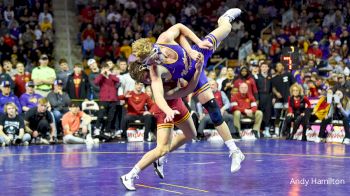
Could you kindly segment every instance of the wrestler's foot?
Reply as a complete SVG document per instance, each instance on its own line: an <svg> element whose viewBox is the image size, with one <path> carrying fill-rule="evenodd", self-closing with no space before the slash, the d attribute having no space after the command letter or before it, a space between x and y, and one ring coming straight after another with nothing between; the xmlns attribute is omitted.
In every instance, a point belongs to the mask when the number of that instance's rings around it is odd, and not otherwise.
<svg viewBox="0 0 350 196"><path fill-rule="evenodd" d="M122 183L127 190L131 191L135 191L136 189L134 183L134 178L132 177L127 176L129 175L124 175L120 177L120 178L122 182ZM137 178L138 178L138 176L134 176Z"/></svg>
<svg viewBox="0 0 350 196"><path fill-rule="evenodd" d="M223 18L227 18L229 21L230 22L231 22L241 14L243 12L239 9L237 8L233 8L228 10L221 16L220 16L219 20Z"/></svg>
<svg viewBox="0 0 350 196"><path fill-rule="evenodd" d="M231 172L233 173L238 171L241 167L241 163L245 158L244 154L241 151L241 150L237 148L237 149L230 152L230 156L232 159L231 168Z"/></svg>
<svg viewBox="0 0 350 196"><path fill-rule="evenodd" d="M163 157L161 157L157 160L154 162L153 163L155 173L162 179L164 179L164 165L166 161L166 159L163 155Z"/></svg>

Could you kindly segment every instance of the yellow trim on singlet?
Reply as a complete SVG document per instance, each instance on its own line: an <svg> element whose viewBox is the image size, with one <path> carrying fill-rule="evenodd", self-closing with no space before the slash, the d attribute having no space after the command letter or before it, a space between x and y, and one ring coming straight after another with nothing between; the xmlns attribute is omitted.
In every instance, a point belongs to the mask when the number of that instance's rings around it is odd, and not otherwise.
<svg viewBox="0 0 350 196"><path fill-rule="evenodd" d="M157 129L168 128L173 128L174 126L174 124L172 123L161 123L163 124L158 124L157 127Z"/></svg>
<svg viewBox="0 0 350 196"><path fill-rule="evenodd" d="M210 88L209 83L206 83L196 91L192 94L195 96Z"/></svg>
<svg viewBox="0 0 350 196"><path fill-rule="evenodd" d="M214 52L217 48L217 42L215 36L214 36L210 34L208 35L204 38L209 38L212 42L214 46Z"/></svg>
<svg viewBox="0 0 350 196"><path fill-rule="evenodd" d="M185 121L190 117L190 113L188 111L184 117L183 117L178 121L174 122L175 125L177 125Z"/></svg>

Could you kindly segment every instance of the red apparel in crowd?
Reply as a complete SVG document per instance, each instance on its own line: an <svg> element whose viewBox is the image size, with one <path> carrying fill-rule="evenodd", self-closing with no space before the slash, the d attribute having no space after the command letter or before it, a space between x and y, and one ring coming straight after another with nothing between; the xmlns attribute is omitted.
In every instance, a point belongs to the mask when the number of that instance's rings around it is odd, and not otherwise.
<svg viewBox="0 0 350 196"><path fill-rule="evenodd" d="M254 112L258 111L257 110L257 104L255 99L254 96L247 94L244 95L240 93L237 93L231 97L232 112L238 110L242 113L245 114L245 109L250 109Z"/></svg>
<svg viewBox="0 0 350 196"><path fill-rule="evenodd" d="M102 101L117 101L119 100L117 94L117 89L115 86L118 82L119 84L119 78L112 74L109 74L108 78L106 78L103 74L99 74L95 79L94 81L95 85L100 86L99 100Z"/></svg>
<svg viewBox="0 0 350 196"><path fill-rule="evenodd" d="M294 108L292 107L291 98L289 95L288 100L288 113L292 113L296 112L293 110L299 110L301 105L302 100L300 99L298 99L294 98ZM309 100L305 95L303 98L304 103L308 105L306 106L304 107L306 108L311 108L311 104Z"/></svg>
<svg viewBox="0 0 350 196"><path fill-rule="evenodd" d="M239 89L240 84L245 83L248 85L248 94L252 96L254 96L259 93L258 92L256 84L254 79L250 76L249 78L248 76L248 79L239 78L235 80L233 86L234 84L234 89Z"/></svg>
<svg viewBox="0 0 350 196"><path fill-rule="evenodd" d="M127 114L130 115L143 115L143 114L145 111L145 106L147 106L149 112L150 110L154 104L153 100L147 94L142 92L143 93L138 94L133 91L129 91L125 94L128 96L122 95L117 97L121 100L126 100L127 108Z"/></svg>
<svg viewBox="0 0 350 196"><path fill-rule="evenodd" d="M14 92L17 97L19 97L26 92L26 90L25 86L27 82L31 80L31 75L30 73L26 73L22 75L18 74L17 73L14 77L16 78L14 79L15 87Z"/></svg>
<svg viewBox="0 0 350 196"><path fill-rule="evenodd" d="M317 58L321 58L322 57L322 53L321 49L317 48L315 49L314 47L310 47L307 52L308 55L313 54L311 55L315 55Z"/></svg>

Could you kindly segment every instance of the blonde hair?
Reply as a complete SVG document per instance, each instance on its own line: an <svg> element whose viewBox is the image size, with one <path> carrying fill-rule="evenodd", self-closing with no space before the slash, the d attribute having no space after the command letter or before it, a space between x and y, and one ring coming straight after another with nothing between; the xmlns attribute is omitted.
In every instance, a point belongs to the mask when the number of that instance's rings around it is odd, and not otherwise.
<svg viewBox="0 0 350 196"><path fill-rule="evenodd" d="M290 96L293 96L293 88L297 88L299 92L299 96L303 96L304 94L304 90L302 86L296 83L292 85L289 90L290 90Z"/></svg>
<svg viewBox="0 0 350 196"><path fill-rule="evenodd" d="M141 38L132 43L132 53L138 58L142 61L143 60L148 56L151 54L153 48L153 44L149 38Z"/></svg>
<svg viewBox="0 0 350 196"><path fill-rule="evenodd" d="M11 106L15 108L15 109L17 113L18 109L16 105L14 105L16 104L12 102L8 102L7 104L6 102L4 109L4 113L6 113L7 115L8 106Z"/></svg>

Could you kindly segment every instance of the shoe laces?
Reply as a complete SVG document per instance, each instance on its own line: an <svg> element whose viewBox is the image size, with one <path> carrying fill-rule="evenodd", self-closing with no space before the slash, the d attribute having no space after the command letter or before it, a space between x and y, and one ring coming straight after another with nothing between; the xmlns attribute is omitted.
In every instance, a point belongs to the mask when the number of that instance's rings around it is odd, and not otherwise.
<svg viewBox="0 0 350 196"><path fill-rule="evenodd" d="M237 149L230 151L230 153L229 157L231 157L235 154L239 154L240 152L240 151L237 147Z"/></svg>

